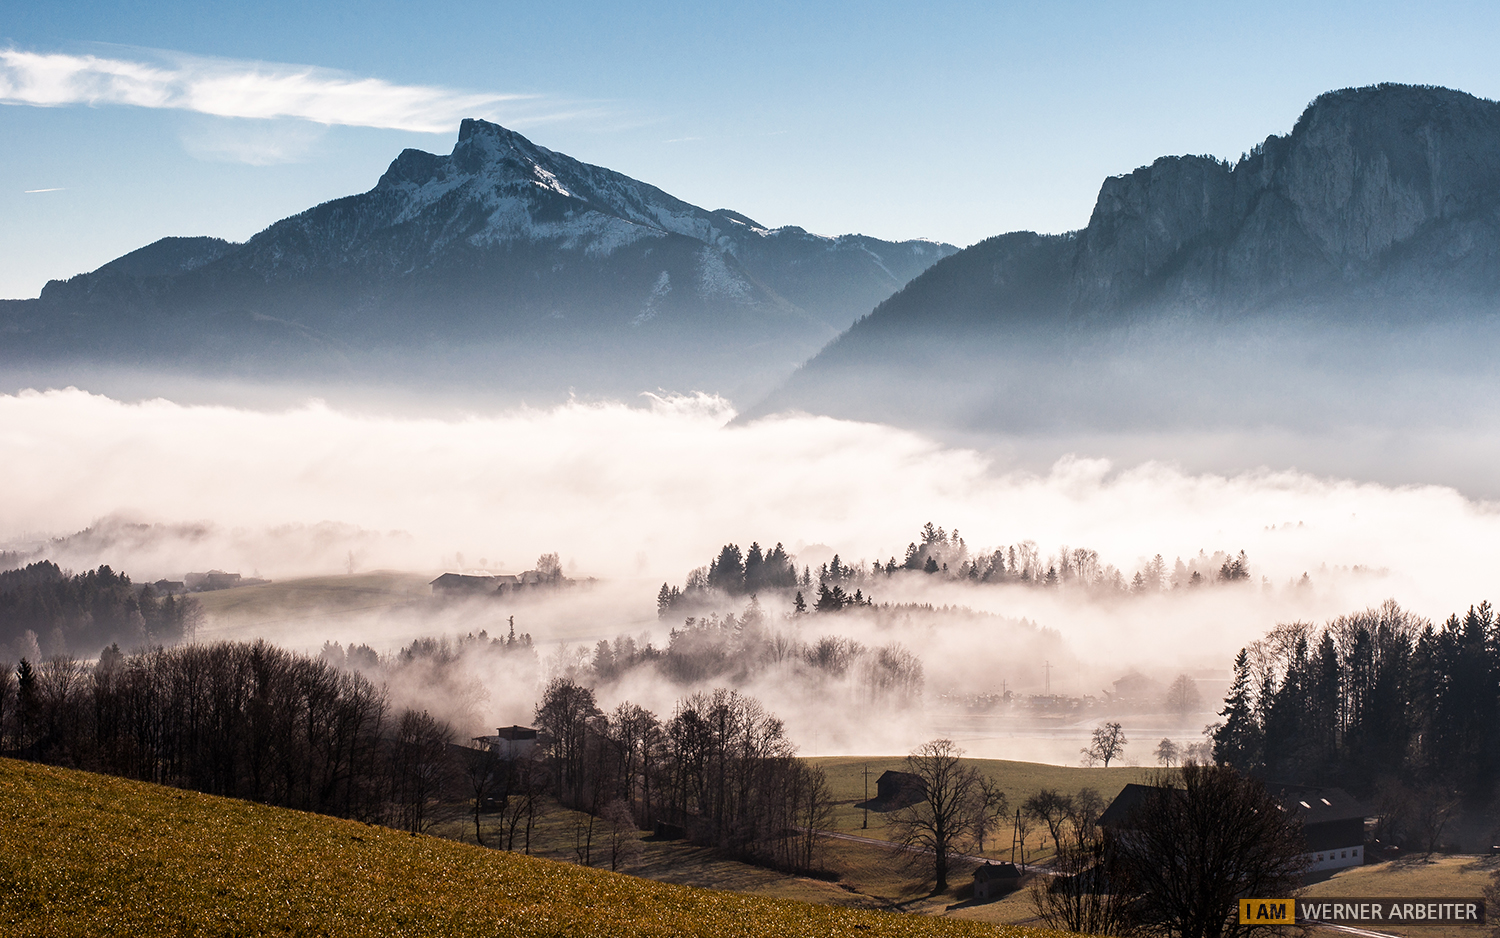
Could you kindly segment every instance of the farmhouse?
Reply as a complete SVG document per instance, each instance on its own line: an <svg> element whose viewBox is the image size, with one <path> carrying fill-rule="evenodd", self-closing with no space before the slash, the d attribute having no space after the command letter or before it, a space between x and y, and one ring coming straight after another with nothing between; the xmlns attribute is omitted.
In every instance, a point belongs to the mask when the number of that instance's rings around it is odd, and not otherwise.
<svg viewBox="0 0 1500 938"><path fill-rule="evenodd" d="M188 591L199 592L213 591L243 586L263 585L271 582L265 579L244 577L237 573L228 573L221 570L214 569L204 573L189 572L184 575L183 585Z"/></svg>
<svg viewBox="0 0 1500 938"><path fill-rule="evenodd" d="M1272 795L1285 810L1302 821L1307 851L1305 856L1308 872L1332 870L1361 865L1364 861L1364 842L1365 820L1371 811L1341 789L1294 786L1280 786L1269 789Z"/></svg>
<svg viewBox="0 0 1500 938"><path fill-rule="evenodd" d="M1306 872L1319 872L1361 865L1365 861L1364 829L1369 810L1341 789L1284 785L1268 787L1268 792L1284 811L1302 821L1305 844ZM1128 783L1100 817L1099 825L1124 830L1131 812L1151 790L1151 786Z"/></svg>
<svg viewBox="0 0 1500 938"><path fill-rule="evenodd" d="M434 596L455 597L485 594L505 593L530 587L565 584L569 582L559 577L550 577L536 570L529 570L516 574L472 574L446 573L431 581L430 585Z"/></svg>
<svg viewBox="0 0 1500 938"><path fill-rule="evenodd" d="M488 575L475 575L451 573L444 573L430 583L433 595L449 597L481 594L494 592L497 587L496 578Z"/></svg>
<svg viewBox="0 0 1500 938"><path fill-rule="evenodd" d="M495 735L475 737L474 742L479 745L486 746L503 758L508 759L522 758L530 755L537 745L538 733L536 729L515 725L508 727L499 727Z"/></svg>

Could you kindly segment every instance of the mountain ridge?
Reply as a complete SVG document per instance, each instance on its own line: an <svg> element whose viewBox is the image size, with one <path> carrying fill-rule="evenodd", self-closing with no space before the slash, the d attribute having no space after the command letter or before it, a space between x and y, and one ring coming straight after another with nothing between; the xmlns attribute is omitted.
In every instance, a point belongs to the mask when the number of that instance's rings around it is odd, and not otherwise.
<svg viewBox="0 0 1500 938"><path fill-rule="evenodd" d="M887 242L858 235L816 237L795 226L771 229L733 210L703 210L655 186L547 149L497 124L469 118L448 156L407 149L396 157L370 190L326 202L280 220L238 245L214 239L165 239L70 280L49 282L38 299L0 306L10 361L88 351L160 365L185 360L209 370L230 364L248 375L356 374L503 381L552 389L581 386L604 392L671 386L724 391L782 374L920 271L957 248L928 241Z"/></svg>
<svg viewBox="0 0 1500 938"><path fill-rule="evenodd" d="M1317 329L1322 341L1370 343L1384 331L1485 323L1500 311L1500 104L1448 89L1387 84L1322 94L1306 108L1288 134L1268 137L1234 163L1202 156L1168 156L1103 182L1087 227L1055 236L1016 231L985 240L936 263L853 325L745 416L792 408L869 419L916 420L912 406L880 388L907 388L917 373L967 368L997 372L966 387L965 413L947 416L969 426L1011 427L997 401L1027 396L1015 382L1040 380L1039 363L1048 362L1060 380L1081 376L1102 397L1144 386L1109 379L1172 359L1165 348L1191 355L1230 339L1252 352L1259 343L1302 355ZM1082 357L1091 364L1075 376L1063 366ZM1173 332L1194 334L1198 346L1173 337ZM1257 413L1263 419L1280 419L1272 406Z"/></svg>

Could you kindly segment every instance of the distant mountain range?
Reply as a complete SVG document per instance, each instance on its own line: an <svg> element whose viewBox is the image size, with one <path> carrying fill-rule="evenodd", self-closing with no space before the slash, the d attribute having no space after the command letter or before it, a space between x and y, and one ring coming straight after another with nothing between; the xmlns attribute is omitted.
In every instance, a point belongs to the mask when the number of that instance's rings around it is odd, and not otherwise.
<svg viewBox="0 0 1500 938"><path fill-rule="evenodd" d="M49 281L38 299L0 302L0 365L47 363L174 370L260 379L442 382L529 390L628 393L660 386L744 394L765 390L884 298L956 247L920 240L895 243L857 235L824 238L795 227L769 229L732 210L707 211L627 176L556 153L492 122L465 120L450 156L404 150L371 191L326 203L274 224L242 245L211 238L167 238L66 281Z"/></svg>
<svg viewBox="0 0 1500 938"><path fill-rule="evenodd" d="M0 378L80 383L110 367L247 382L496 391L553 398L569 392L619 396L657 388L724 392L747 409L741 420L793 409L965 434L1092 434L1267 427L1304 431L1500 421L1500 236L1500 104L1442 88L1387 85L1326 93L1311 103L1287 135L1270 137L1233 163L1202 156L1168 157L1103 183L1087 228L1057 236L1013 231L967 248L767 228L731 210L703 210L632 178L558 154L490 122L465 120L450 156L405 150L369 192L333 201L276 223L241 245L210 238L167 238L67 281L49 283L38 299L0 302Z"/></svg>
<svg viewBox="0 0 1500 938"><path fill-rule="evenodd" d="M1500 282L1500 104L1442 88L1385 85L1326 93L1310 104L1289 134L1270 137L1234 163L1198 156L1168 157L1103 183L1087 228L1057 236L1015 231L983 241L932 266L825 348L747 416L792 409L923 426L967 429L1112 431L1122 429L1255 425L1306 426L1441 420L1494 397L1496 368Z"/></svg>

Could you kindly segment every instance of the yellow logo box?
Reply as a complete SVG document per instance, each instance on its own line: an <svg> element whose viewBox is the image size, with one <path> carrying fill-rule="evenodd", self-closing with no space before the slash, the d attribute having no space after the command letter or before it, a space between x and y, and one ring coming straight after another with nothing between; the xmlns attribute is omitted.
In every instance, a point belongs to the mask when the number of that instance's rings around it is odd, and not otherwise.
<svg viewBox="0 0 1500 938"><path fill-rule="evenodd" d="M1239 904L1239 923L1243 925L1295 925L1295 904L1293 899L1281 898L1279 899L1240 899Z"/></svg>
<svg viewBox="0 0 1500 938"><path fill-rule="evenodd" d="M1305 897L1300 899L1284 898L1253 898L1238 900L1239 924L1247 925L1339 924L1344 925L1485 925L1485 901L1482 897L1464 898L1445 897L1433 898L1402 897L1398 898L1351 898Z"/></svg>

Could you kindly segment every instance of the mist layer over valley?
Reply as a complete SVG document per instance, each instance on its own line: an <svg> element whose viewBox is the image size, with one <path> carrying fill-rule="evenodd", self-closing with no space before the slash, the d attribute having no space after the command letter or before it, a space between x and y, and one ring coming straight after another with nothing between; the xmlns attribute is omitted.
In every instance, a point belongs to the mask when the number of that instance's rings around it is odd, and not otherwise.
<svg viewBox="0 0 1500 938"><path fill-rule="evenodd" d="M562 677L592 688L606 707L629 701L667 714L688 694L730 687L771 702L805 753L898 753L941 734L982 755L1070 762L1097 720L1122 719L1129 734L1194 743L1224 696L1234 653L1285 623L1303 633L1375 606L1381 621L1437 622L1486 598L1500 492L1496 285L1500 280L1500 105L1437 87L1383 85L1320 95L1285 136L1271 136L1235 161L1179 155L1104 181L1087 227L1057 236L1013 231L967 247L769 228L735 211L701 209L648 184L545 148L496 123L465 119L449 156L406 149L371 189L280 220L241 245L213 238L167 238L0 308L0 363L12 394L0 398L0 537L20 626L0 638L0 657L95 656L101 634L137 647L155 641L264 640L378 677L402 703L435 711L466 733L528 720L546 682ZM71 595L77 615L46 614L48 599ZM222 586L176 605L162 599L206 584ZM160 589L132 598L118 573Z"/></svg>
<svg viewBox="0 0 1500 938"><path fill-rule="evenodd" d="M1070 456L1039 473L1011 469L979 453L888 427L819 417L777 417L734 426L729 403L705 396L511 410L450 419L370 416L315 403L273 412L148 401L133 404L71 389L0 397L6 453L0 484L26 497L7 499L0 517L9 567L49 559L73 571L107 564L142 583L216 568L274 582L204 595L199 640L264 638L306 653L363 646L391 660L389 680L429 706L436 696L465 730L526 721L545 678L581 674L609 705L625 698L666 713L684 692L729 684L772 701L805 752L901 752L940 729L984 755L1075 762L1078 736L1102 716L1128 712L1142 733L1194 740L1222 695L1233 653L1280 622L1319 622L1390 599L1436 621L1481 599L1490 564L1474 546L1500 534L1494 511L1446 487L1385 485L1263 469L1216 476L1154 462L1120 465ZM661 585L688 587L727 542L746 550L782 543L808 581L789 589L708 591L694 604L658 611ZM566 588L442 601L426 584L440 572L520 574L554 551ZM1003 694L1074 696L1077 711L1023 728L984 715ZM835 554L846 573L828 580L872 604L795 614L794 592L812 607ZM1200 694L1191 712L1172 714L1160 701L1177 675L1190 674ZM512 628L531 639L531 658L474 652ZM919 532L927 521L956 526L934 550ZM912 548L943 560L940 570L905 569ZM450 643L448 652L398 653L422 637ZM1160 555L1152 587L1134 581ZM1246 559L1229 581L1220 575L1243 552ZM736 665L702 663L737 654Z"/></svg>

